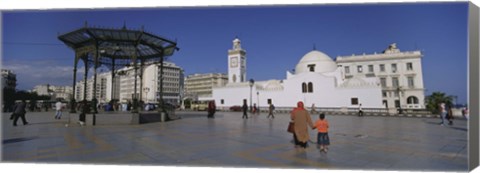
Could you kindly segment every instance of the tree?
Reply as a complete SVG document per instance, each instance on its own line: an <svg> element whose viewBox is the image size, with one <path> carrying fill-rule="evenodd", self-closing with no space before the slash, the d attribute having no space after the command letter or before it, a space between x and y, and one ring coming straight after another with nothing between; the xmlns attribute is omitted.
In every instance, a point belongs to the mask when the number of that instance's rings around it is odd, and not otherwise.
<svg viewBox="0 0 480 173"><path fill-rule="evenodd" d="M3 102L4 106L3 108L3 112L12 112L13 106L15 103L15 89L11 88L4 87L3 90Z"/></svg>
<svg viewBox="0 0 480 173"><path fill-rule="evenodd" d="M443 102L444 103L448 106L451 107L453 104L453 96L448 96L444 93L440 92L433 92L431 95L427 96L425 100L426 102L426 109L435 114L438 114L439 112L439 104Z"/></svg>

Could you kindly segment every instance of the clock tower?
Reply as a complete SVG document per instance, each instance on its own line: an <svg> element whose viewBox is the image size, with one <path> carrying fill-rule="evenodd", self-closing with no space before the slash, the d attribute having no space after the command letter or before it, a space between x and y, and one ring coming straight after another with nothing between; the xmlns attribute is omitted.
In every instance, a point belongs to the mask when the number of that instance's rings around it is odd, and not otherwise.
<svg viewBox="0 0 480 173"><path fill-rule="evenodd" d="M229 50L228 51L228 82L231 83L240 83L245 82L247 81L246 76L246 51L241 48L241 43L239 39L235 38L233 41L233 48Z"/></svg>

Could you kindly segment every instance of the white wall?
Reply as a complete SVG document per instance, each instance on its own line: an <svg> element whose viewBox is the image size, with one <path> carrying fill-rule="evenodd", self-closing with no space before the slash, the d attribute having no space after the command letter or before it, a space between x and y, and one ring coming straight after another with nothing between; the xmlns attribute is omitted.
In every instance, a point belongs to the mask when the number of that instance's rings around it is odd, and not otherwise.
<svg viewBox="0 0 480 173"><path fill-rule="evenodd" d="M295 107L298 101L303 101L306 107L310 107L313 103L318 107L359 107L356 105L351 105L351 97L357 97L362 106L362 107L383 108L382 101L381 90L380 86L371 86L359 88L337 88L334 83L335 81L333 77L327 77L317 73L302 73L304 74L294 76L283 82L284 90L280 91L266 91L253 87L252 92L252 103L260 104L261 108L267 106L267 100L272 98L272 103L277 107ZM250 86L240 86L236 87L213 88L213 98L215 99L217 107L228 107L236 105L242 105L243 99L247 99L247 105L250 105ZM302 93L302 82L312 82L314 87L313 89L314 93ZM221 104L221 99L224 99L224 105ZM259 97L255 94L259 91Z"/></svg>

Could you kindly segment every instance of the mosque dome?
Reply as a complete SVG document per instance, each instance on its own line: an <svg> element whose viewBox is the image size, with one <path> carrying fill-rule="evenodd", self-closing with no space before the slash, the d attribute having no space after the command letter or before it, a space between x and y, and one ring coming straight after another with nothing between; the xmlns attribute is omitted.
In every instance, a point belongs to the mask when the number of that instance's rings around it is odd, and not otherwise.
<svg viewBox="0 0 480 173"><path fill-rule="evenodd" d="M311 68L313 68L313 72L319 73L332 72L336 70L337 69L337 65L329 56L322 52L315 50L313 50L304 55L296 66L295 71L297 73L311 72Z"/></svg>

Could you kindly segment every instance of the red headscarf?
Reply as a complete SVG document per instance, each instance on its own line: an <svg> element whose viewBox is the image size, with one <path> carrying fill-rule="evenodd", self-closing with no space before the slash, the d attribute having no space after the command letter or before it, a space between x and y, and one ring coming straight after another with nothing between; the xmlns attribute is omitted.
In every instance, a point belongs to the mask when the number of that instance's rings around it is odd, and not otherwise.
<svg viewBox="0 0 480 173"><path fill-rule="evenodd" d="M298 101L300 102L297 102L297 107L292 110L291 115L291 119L294 119L294 113L297 111L301 110L305 110L304 107L304 105L302 101Z"/></svg>
<svg viewBox="0 0 480 173"><path fill-rule="evenodd" d="M297 109L302 110L304 110L304 105L302 101L299 101L297 104Z"/></svg>

